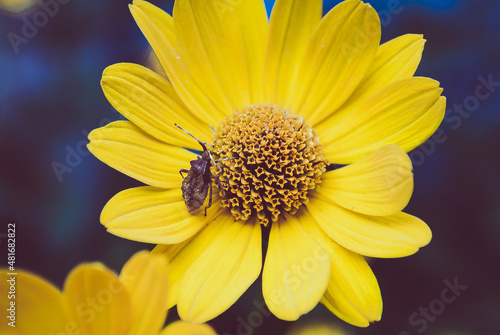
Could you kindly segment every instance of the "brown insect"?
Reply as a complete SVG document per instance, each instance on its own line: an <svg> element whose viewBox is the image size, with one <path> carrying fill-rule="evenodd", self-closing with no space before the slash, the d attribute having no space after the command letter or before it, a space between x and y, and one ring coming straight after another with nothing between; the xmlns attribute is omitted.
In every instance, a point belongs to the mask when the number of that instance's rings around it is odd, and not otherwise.
<svg viewBox="0 0 500 335"><path fill-rule="evenodd" d="M219 171L220 169L213 157L210 150L206 147L211 145L201 141L193 135L181 127L177 123L173 123L179 128L198 141L204 151L197 159L190 161L191 169L182 169L179 171L183 179L181 188L183 196L188 212L194 211L200 208L203 204L208 194L209 196L209 200L208 204L205 208L205 217L208 208L212 206L212 178L217 181L220 189L220 182L218 178L210 172L210 168L213 164ZM187 173L187 176L184 177L183 173Z"/></svg>

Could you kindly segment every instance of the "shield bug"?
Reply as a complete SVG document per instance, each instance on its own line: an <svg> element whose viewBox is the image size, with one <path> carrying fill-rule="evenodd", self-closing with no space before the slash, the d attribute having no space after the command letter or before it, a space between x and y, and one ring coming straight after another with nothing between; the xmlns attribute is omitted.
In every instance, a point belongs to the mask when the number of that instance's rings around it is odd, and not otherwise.
<svg viewBox="0 0 500 335"><path fill-rule="evenodd" d="M209 200L208 204L205 208L205 217L208 208L212 206L212 178L216 180L220 186L218 178L211 173L210 168L213 164L219 171L220 169L213 157L210 150L207 148L210 144L201 141L176 123L173 124L198 141L204 151L197 159L190 161L191 169L182 169L179 171L183 179L181 188L183 196L188 212L194 211L200 208L203 204L208 194ZM188 174L185 176L182 174L184 173Z"/></svg>

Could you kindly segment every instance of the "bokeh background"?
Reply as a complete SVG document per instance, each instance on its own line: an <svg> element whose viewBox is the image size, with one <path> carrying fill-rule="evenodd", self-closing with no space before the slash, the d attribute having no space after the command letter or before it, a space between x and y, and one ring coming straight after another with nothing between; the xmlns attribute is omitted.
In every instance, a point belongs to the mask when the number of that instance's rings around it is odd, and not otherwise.
<svg viewBox="0 0 500 335"><path fill-rule="evenodd" d="M410 156L414 160L415 192L406 211L425 220L433 230L433 241L415 255L401 259L372 259L370 263L379 281L384 301L383 320L362 330L341 322L321 305L295 323L281 321L272 316L263 316L261 324L250 331L242 325L257 308L252 304L263 302L260 277L230 310L209 323L221 334L284 334L295 324L324 324L339 325L346 334L397 335L420 334L500 334L500 0L375 0L370 3L380 14L382 21L382 40L386 41L404 33L422 33L427 40L422 61L416 75L431 77L440 81L448 101L447 117L440 127L439 137L429 141ZM99 84L102 71L106 66L119 62L146 63L149 51L148 45L128 11L128 0L85 1L81 0L62 0L57 12L35 31L23 31L23 26L44 10L39 2L31 1L32 7L17 13L19 0L0 0L0 248L5 256L7 223L16 222L17 266L38 273L61 287L67 273L79 262L99 260L118 271L133 252L153 246L120 239L108 234L99 222L99 214L106 201L119 191L140 184L96 160L85 148L87 133L93 129L121 117L106 101ZM446 280L466 286L454 301L438 308ZM481 78L498 83L487 98L478 99L477 91ZM436 313L411 319L414 314L431 305ZM151 1L171 13L173 1ZM53 168L59 164L67 166L68 170L58 177ZM324 1L325 12L340 1ZM175 307L169 314L169 321L177 318ZM6 266L6 257L1 256L0 266ZM455 106L465 105L462 112ZM270 12L273 1L267 3Z"/></svg>

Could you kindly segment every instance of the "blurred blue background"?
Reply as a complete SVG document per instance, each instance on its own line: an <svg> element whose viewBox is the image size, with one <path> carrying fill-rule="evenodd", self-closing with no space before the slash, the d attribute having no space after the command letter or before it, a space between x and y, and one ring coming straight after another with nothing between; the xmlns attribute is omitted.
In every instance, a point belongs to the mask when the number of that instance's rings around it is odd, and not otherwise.
<svg viewBox="0 0 500 335"><path fill-rule="evenodd" d="M484 79L500 83L500 1L432 0L377 0L370 3L381 15L383 42L406 33L422 33L427 40L422 61L416 75L431 77L441 82L448 104L447 116L440 128L440 137L429 141L411 155L415 165L415 192L406 211L423 219L430 225L434 235L431 244L413 256L402 259L372 259L370 263L380 283L384 304L382 321L363 330L344 324L321 306L299 319L299 323L325 321L339 324L350 334L459 334L500 334L500 84L493 86L487 99L477 99L476 89ZM149 52L147 42L135 24L124 0L89 1L77 0L61 1L58 11L43 24L35 30L22 32L26 20L33 20L42 7L36 2L31 9L15 14L0 9L0 213L1 233L6 233L8 222L16 222L17 266L40 274L60 287L70 269L80 262L99 260L118 271L133 252L151 246L125 240L109 235L99 222L100 211L106 202L119 191L140 184L105 165L88 153L86 135L93 129L121 117L105 99L99 84L102 71L106 66L119 62L145 63ZM260 278L231 309L210 323L221 334L249 334L241 325L256 308L252 302L262 302ZM254 329L253 334L282 334L293 325L269 315ZM446 280L467 286L455 300L440 307L439 300ZM171 13L173 1L151 1ZM421 309L432 307L430 317L411 317ZM340 1L326 0L324 4L326 12ZM6 255L4 235L0 235L2 255ZM175 308L168 316L172 320L176 318ZM273 1L267 1L268 9L272 8ZM61 175L61 165L68 167Z"/></svg>

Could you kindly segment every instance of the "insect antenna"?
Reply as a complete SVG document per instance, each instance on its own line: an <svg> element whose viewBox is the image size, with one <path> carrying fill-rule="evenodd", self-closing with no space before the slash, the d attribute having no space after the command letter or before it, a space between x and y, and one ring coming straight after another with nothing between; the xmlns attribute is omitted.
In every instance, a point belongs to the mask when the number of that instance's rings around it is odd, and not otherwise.
<svg viewBox="0 0 500 335"><path fill-rule="evenodd" d="M175 126L182 130L196 140L202 147L204 151L206 151L208 150L206 146L206 145L210 145L209 144L205 142L201 142L199 139L189 132L180 126L176 123L174 123Z"/></svg>

